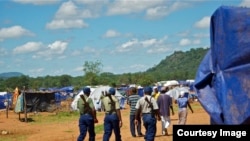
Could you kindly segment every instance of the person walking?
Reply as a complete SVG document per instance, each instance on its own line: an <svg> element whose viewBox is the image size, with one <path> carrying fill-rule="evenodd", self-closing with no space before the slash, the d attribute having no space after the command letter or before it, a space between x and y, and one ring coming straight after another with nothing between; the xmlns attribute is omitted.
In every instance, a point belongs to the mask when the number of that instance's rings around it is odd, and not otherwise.
<svg viewBox="0 0 250 141"><path fill-rule="evenodd" d="M95 136L96 136L94 127L95 128L94 124L98 122L97 118L96 117L96 113L95 108L93 102L93 101L89 96L91 92L90 88L88 87L86 87L83 89L84 95L80 95L81 99L80 97L78 101L77 102L77 107L79 110L80 115L79 122L79 126L80 134L77 139L77 141L83 141L85 138L88 131L89 134L89 141L95 141Z"/></svg>
<svg viewBox="0 0 250 141"><path fill-rule="evenodd" d="M159 98L160 93L157 86L154 86L153 89L152 97L154 97L157 102L158 96Z"/></svg>
<svg viewBox="0 0 250 141"><path fill-rule="evenodd" d="M152 88L150 87L145 87L144 90L144 96L137 101L135 108L136 108L135 121L134 121L137 126L140 117L140 113L142 113L143 124L145 128L146 132L144 137L145 141L154 141L156 132L156 120L160 120L159 111L158 106L155 99L152 96L151 98Z"/></svg>
<svg viewBox="0 0 250 141"><path fill-rule="evenodd" d="M135 87L131 87L130 90L130 96L128 98L128 103L130 106L130 131L132 136L135 137L136 137L135 127L137 131L139 137L144 135L142 134L141 130L141 117L139 114L138 123L137 125L134 124L135 116L136 109L135 108L137 102L140 98L140 97L137 93L137 88Z"/></svg>
<svg viewBox="0 0 250 141"><path fill-rule="evenodd" d="M187 107L191 110L192 114L194 112L188 100L188 95L184 95L186 94L185 91L181 91L179 96L177 100L175 100L175 103L178 104L178 115L179 119L178 124L180 125L184 125L186 124L188 112Z"/></svg>
<svg viewBox="0 0 250 141"><path fill-rule="evenodd" d="M118 99L114 96L116 92L116 90L115 89L111 87L108 91L106 95L102 100L102 102L104 109L105 113L104 122L104 130L103 141L109 141L110 138L113 130L114 130L115 137L115 141L119 141L123 140L121 138L120 128L122 127L122 121L120 109L120 105Z"/></svg>
<svg viewBox="0 0 250 141"><path fill-rule="evenodd" d="M168 87L164 86L161 89L160 94L157 100L157 103L159 107L159 111L161 119L162 127L162 135L168 135L168 133L167 129L169 126L171 122L170 117L170 108L172 112L172 115L174 115L174 112L172 104L172 98L168 95L165 93L168 91Z"/></svg>

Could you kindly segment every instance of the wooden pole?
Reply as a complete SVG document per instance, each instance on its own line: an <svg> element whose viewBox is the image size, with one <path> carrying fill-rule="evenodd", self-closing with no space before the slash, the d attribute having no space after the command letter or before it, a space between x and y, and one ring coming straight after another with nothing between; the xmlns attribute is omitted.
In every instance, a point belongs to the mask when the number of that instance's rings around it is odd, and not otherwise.
<svg viewBox="0 0 250 141"><path fill-rule="evenodd" d="M25 91L25 85L23 89L24 91L23 90L24 102L24 110L25 118L25 122L27 122L27 109L26 98L25 94L26 96Z"/></svg>
<svg viewBox="0 0 250 141"><path fill-rule="evenodd" d="M9 105L8 107L9 103L8 100L9 102L8 95L7 96L7 100L4 101L4 105L6 106L6 118L8 118L8 113Z"/></svg>

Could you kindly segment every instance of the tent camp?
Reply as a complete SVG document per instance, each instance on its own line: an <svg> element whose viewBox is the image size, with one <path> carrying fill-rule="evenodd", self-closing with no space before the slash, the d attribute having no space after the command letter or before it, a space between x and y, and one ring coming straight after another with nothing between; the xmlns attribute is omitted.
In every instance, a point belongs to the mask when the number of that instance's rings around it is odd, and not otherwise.
<svg viewBox="0 0 250 141"><path fill-rule="evenodd" d="M203 59L197 71L194 87L197 92L199 101L210 116L211 120L211 124L225 124L229 125L236 124L250 124L250 86L249 88L250 80L250 47L250 14L250 8L242 7L231 7L221 6L212 14L210 25L210 33L211 47Z"/></svg>
<svg viewBox="0 0 250 141"><path fill-rule="evenodd" d="M102 94L102 91L104 91L104 92L109 90L110 86L98 86L100 87L92 88L91 87L91 91L90 98L92 98L95 106L95 109L98 110L101 108L101 103L100 98ZM71 106L73 110L77 110L77 101L80 97L81 94L83 94L83 91L80 91L74 99L72 103L71 102ZM117 90L116 89L116 93L115 95L118 99L120 102L123 97L124 99L124 96ZM124 104L125 103L120 103L120 106L123 106Z"/></svg>

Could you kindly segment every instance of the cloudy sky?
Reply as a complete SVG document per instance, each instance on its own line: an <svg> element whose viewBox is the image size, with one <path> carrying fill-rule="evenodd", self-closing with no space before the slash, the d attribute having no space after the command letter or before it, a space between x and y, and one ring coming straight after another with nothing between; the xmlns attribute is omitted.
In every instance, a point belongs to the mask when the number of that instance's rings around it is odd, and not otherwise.
<svg viewBox="0 0 250 141"><path fill-rule="evenodd" d="M249 6L250 4L247 0L7 0L2 0L0 6L0 73L7 72L20 72L31 77L46 76L46 75L57 76L65 74L73 76L80 76L84 75L83 68L84 61L102 62L102 72L110 72L116 74L140 72L144 71L156 65L167 56L172 54L176 51L188 51L192 48L198 48L202 47L206 48L210 46L210 18L217 8L221 6Z"/></svg>

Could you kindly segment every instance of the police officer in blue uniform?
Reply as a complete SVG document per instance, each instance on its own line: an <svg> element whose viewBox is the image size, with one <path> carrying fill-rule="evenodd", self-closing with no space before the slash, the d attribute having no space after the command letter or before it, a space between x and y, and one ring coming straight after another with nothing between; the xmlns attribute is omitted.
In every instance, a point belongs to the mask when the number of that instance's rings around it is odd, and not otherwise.
<svg viewBox="0 0 250 141"><path fill-rule="evenodd" d="M103 141L109 141L110 138L113 130L114 130L115 137L115 141L121 141L121 138L120 129L122 126L122 121L120 109L120 105L118 99L114 96L116 91L115 89L111 87L106 94L106 95L102 100L102 104L104 108L105 113L104 122L104 130Z"/></svg>
<svg viewBox="0 0 250 141"><path fill-rule="evenodd" d="M154 141L155 136L156 132L156 120L161 120L159 113L159 111L158 106L156 101L151 95L152 91L153 91L151 87L145 87L144 90L144 96L137 101L136 105L135 124L138 124L138 121L140 117L139 115L142 113L143 124L146 130L146 132L144 137L145 141Z"/></svg>
<svg viewBox="0 0 250 141"><path fill-rule="evenodd" d="M96 118L96 113L95 108L93 102L93 101L89 96L91 92L90 88L88 87L86 87L83 89L84 95L81 95L81 96L77 102L77 107L79 110L80 115L79 122L79 126L80 134L77 139L77 141L83 141L85 138L88 130L89 134L89 141L95 141L95 136L96 136L94 127L96 127L93 125L99 121Z"/></svg>

